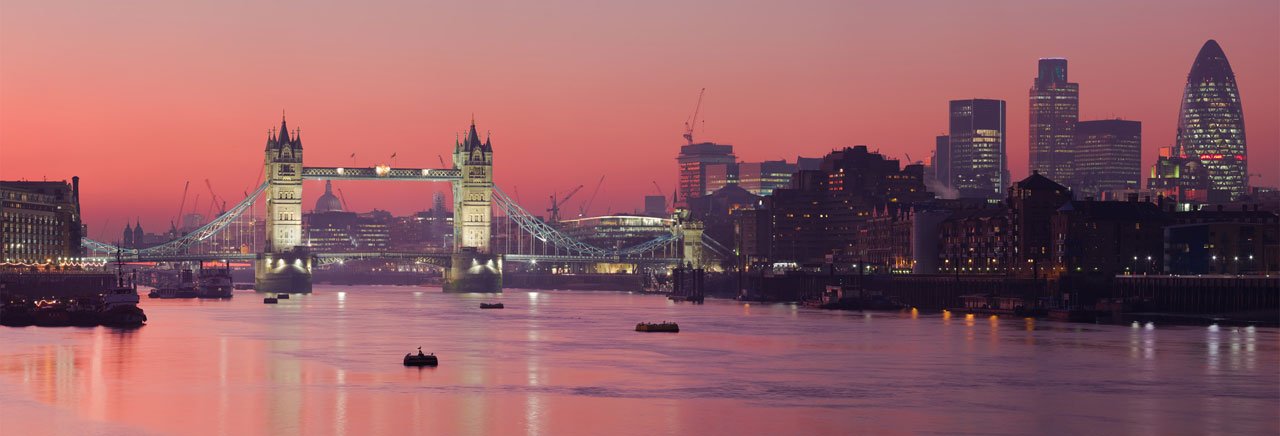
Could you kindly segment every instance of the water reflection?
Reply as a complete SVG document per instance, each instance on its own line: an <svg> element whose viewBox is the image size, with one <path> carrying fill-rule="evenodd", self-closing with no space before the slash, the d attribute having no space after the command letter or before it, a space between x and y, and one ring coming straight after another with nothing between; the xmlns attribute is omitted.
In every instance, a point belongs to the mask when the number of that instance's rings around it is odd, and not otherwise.
<svg viewBox="0 0 1280 436"><path fill-rule="evenodd" d="M754 434L942 433L979 432L1089 434L1105 427L1119 433L1277 433L1274 411L1280 379L1280 338L1275 329L1212 327L1098 326L987 316L982 327L972 314L953 321L951 314L833 312L783 305L712 300L703 305L673 304L660 296L582 292L509 292L499 297L449 294L410 288L345 288L342 292L318 286L316 294L266 307L250 293L218 305L146 301L152 324L138 330L80 329L0 329L0 418L6 434L50 433L48 427L7 414L27 403L81 419L67 434L94 433L94 426L119 425L128 432L236 434L611 434L615 433ZM439 368L404 368L399 359L419 345L442 356ZM635 322L666 319L682 323L679 334L634 333ZM479 311L478 301L497 297L511 304L504 310Z"/></svg>

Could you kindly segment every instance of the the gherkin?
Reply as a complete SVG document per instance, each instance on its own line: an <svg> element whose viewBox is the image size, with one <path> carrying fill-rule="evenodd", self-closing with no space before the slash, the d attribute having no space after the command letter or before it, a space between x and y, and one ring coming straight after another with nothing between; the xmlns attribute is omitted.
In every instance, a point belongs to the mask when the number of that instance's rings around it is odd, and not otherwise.
<svg viewBox="0 0 1280 436"><path fill-rule="evenodd" d="M1177 144L1181 152L1200 161L1206 167L1208 175L1208 188L1214 200L1234 200L1245 194L1248 181L1245 132L1241 101L1234 74L1223 51L1216 41L1210 39L1201 48L1190 71L1182 100L1178 127Z"/></svg>

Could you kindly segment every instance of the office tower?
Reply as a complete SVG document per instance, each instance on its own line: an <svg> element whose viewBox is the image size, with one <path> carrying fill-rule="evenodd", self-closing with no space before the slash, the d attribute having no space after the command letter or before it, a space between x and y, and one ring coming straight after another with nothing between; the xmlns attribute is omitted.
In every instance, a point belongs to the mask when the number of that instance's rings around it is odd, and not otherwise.
<svg viewBox="0 0 1280 436"><path fill-rule="evenodd" d="M1207 169L1209 180L1208 186L1210 199L1214 201L1233 200L1246 193L1248 184L1247 157L1244 122L1240 97L1234 75L1226 56L1215 40L1209 40L1203 46L1196 57L1187 79L1182 101L1176 141L1181 151L1200 161Z"/></svg>
<svg viewBox="0 0 1280 436"><path fill-rule="evenodd" d="M1068 82L1067 60L1062 58L1039 59L1038 74L1030 91L1029 172L1038 172L1049 179L1071 186L1074 182L1074 135L1079 115L1079 84Z"/></svg>
<svg viewBox="0 0 1280 436"><path fill-rule="evenodd" d="M679 167L677 197L674 201L677 208L686 208L688 199L702 196L707 190L707 166L714 164L734 164L736 159L731 145L704 142L682 146L677 159Z"/></svg>
<svg viewBox="0 0 1280 436"><path fill-rule="evenodd" d="M797 165L789 163L783 160L767 161L738 164L738 182L741 187L755 195L764 196L770 195L774 190L789 187L791 175L797 171Z"/></svg>
<svg viewBox="0 0 1280 436"><path fill-rule="evenodd" d="M1134 191L1140 189L1141 161L1141 123L1137 121L1115 119L1106 120L1083 121L1078 123L1076 131L1076 150L1075 159L1076 185L1072 190L1080 190L1082 196L1098 196L1104 192Z"/></svg>
<svg viewBox="0 0 1280 436"><path fill-rule="evenodd" d="M972 99L968 100L954 100L950 102L950 115L949 156L951 163L949 186L956 189L960 198L976 198L1001 199L1009 182L1006 152L1005 127L1005 104L1004 100Z"/></svg>

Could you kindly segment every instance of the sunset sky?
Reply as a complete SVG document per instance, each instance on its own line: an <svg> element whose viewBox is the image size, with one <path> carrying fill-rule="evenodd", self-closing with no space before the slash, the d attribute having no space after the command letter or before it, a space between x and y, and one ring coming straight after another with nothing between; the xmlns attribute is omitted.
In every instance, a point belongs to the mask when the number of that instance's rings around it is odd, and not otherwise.
<svg viewBox="0 0 1280 436"><path fill-rule="evenodd" d="M668 196L673 187L683 123L693 110L699 88L707 87L698 139L732 144L741 160L753 161L823 155L833 148L863 144L892 156L927 161L935 135L945 134L947 100L973 97L1007 100L1010 169L1016 179L1027 174L1027 98L1039 57L1068 57L1071 81L1081 83L1081 119L1121 117L1143 122L1144 177L1158 147L1172 144L1183 85L1196 53L1208 38L1220 42L1237 76L1244 107L1253 184L1280 186L1280 1L896 1L695 1L515 1L507 2L155 1L80 2L0 0L0 179L58 180L81 176L84 216L93 238L114 238L127 220L140 218L148 231L162 231L177 211L184 181L192 181L189 201L201 193L200 211L209 209L204 179L232 203L259 178L265 134L286 110L291 127L301 127L307 165L351 165L372 166L397 153L396 166L435 167L474 114L479 130L492 132L497 184L534 213L545 213L550 192L588 185L570 205L575 210L603 173L608 175L590 213L636 211L656 180ZM444 184L338 182L352 210L386 209L398 214L425 209ZM306 209L323 190L320 182L307 182Z"/></svg>

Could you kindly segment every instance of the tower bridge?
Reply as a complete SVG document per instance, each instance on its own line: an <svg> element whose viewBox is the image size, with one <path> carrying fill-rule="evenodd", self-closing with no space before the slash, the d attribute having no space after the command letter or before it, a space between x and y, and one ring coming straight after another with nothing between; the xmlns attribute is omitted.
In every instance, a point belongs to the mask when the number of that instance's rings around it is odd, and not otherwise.
<svg viewBox="0 0 1280 436"><path fill-rule="evenodd" d="M82 241L89 252L136 261L206 261L237 260L254 262L256 289L265 292L310 292L313 266L341 259L366 258L412 258L445 268L445 292L501 292L503 262L621 262L675 264L683 262L704 263L704 251L728 257L725 246L705 239L696 224L687 227L674 220L669 232L628 248L604 248L592 246L562 232L523 209L493 184L494 149L487 138L481 142L473 120L463 140L455 142L451 168L406 168L381 165L366 167L305 166L300 130L289 130L284 118L278 130L269 131L264 152L264 182L239 203L201 227L165 243L145 248L120 247L86 238ZM303 241L302 181L307 180L342 180L450 182L454 201L454 239L450 252L399 253L314 253ZM257 253L192 253L191 248L226 230L265 195L265 239ZM493 245L494 208L505 213L509 247L499 253ZM514 252L509 246L512 232L526 236L529 244L518 244Z"/></svg>

